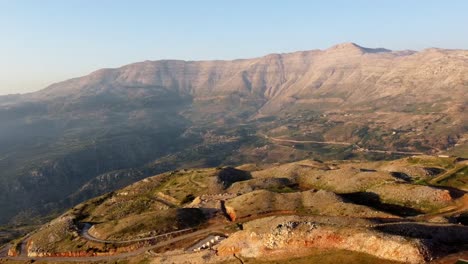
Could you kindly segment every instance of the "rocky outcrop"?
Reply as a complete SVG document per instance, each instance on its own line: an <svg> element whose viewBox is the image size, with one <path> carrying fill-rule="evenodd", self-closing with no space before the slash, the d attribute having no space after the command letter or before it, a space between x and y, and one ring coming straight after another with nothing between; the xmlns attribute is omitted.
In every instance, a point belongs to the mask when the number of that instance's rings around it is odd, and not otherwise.
<svg viewBox="0 0 468 264"><path fill-rule="evenodd" d="M453 203L453 199L448 190L440 189L428 186L409 184L399 184L393 183L391 184L385 184L368 189L367 192L377 194L382 201L393 204L397 204L420 210L426 212L428 212L445 207Z"/></svg>
<svg viewBox="0 0 468 264"><path fill-rule="evenodd" d="M237 232L221 243L218 248L218 255L229 255L236 254L244 257L253 258L281 259L307 255L311 248L330 249L341 249L355 251L370 254L380 258L409 263L422 263L428 258L427 249L419 240L377 232L364 227L347 227L310 221L306 218L294 217L270 217L265 219L255 220L245 225L245 230Z"/></svg>
<svg viewBox="0 0 468 264"><path fill-rule="evenodd" d="M387 218L396 216L373 209L366 206L348 203L334 193L323 190L312 190L300 192L282 193L278 193L265 190L256 190L227 200L225 204L226 212L232 220L271 213L309 213L336 216L345 215L359 217L374 217Z"/></svg>
<svg viewBox="0 0 468 264"><path fill-rule="evenodd" d="M7 256L11 257L15 257L19 255L19 253L17 249L18 248L12 247L8 249Z"/></svg>
<svg viewBox="0 0 468 264"><path fill-rule="evenodd" d="M224 208L225 208L226 213L231 221L235 221L237 218L237 216L234 208L229 206L225 206Z"/></svg>
<svg viewBox="0 0 468 264"><path fill-rule="evenodd" d="M130 246L128 247L122 247L115 249L110 249L106 251L102 252L79 251L54 252L28 252L28 257L34 258L37 257L85 257L106 256L110 256L134 251L142 247L140 246Z"/></svg>

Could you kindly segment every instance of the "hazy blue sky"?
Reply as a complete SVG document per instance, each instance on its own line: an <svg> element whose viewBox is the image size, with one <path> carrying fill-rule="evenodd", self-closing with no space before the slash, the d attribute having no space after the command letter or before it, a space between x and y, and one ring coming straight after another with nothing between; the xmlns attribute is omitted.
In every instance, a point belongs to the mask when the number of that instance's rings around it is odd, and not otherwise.
<svg viewBox="0 0 468 264"><path fill-rule="evenodd" d="M170 58L190 60L242 58L260 56L268 53L315 49L323 49L338 43L351 41L367 47L384 47L392 49L421 49L429 47L456 48L468 49L468 1L394 0L381 1L373 0L312 1L238 0L135 1L97 0L0 0L0 94L26 92L40 89L54 82L82 75L103 67L116 67L137 61Z"/></svg>

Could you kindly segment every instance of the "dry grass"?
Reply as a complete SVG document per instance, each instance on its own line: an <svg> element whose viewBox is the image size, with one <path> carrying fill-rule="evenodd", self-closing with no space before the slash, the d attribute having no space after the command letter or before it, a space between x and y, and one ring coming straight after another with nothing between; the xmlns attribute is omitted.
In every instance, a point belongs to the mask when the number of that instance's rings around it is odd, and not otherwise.
<svg viewBox="0 0 468 264"><path fill-rule="evenodd" d="M92 235L101 239L116 240L134 239L140 237L147 237L165 233L178 229L177 224L176 209L171 209L158 212L152 212L139 215L132 215L121 219L117 219L94 225L90 232Z"/></svg>
<svg viewBox="0 0 468 264"><path fill-rule="evenodd" d="M311 249L309 256L302 257L289 259L275 260L271 260L243 259L244 264L309 264L313 263L328 264L349 263L372 264L397 264L402 262L391 261L377 258L368 254L344 250L327 250ZM228 264L240 263L233 261Z"/></svg>
<svg viewBox="0 0 468 264"><path fill-rule="evenodd" d="M318 191L309 191L289 193L277 193L264 190L258 190L234 198L226 202L226 206L235 213L236 217L240 218L274 212L292 212L303 215L318 215L341 216L368 217L393 217L392 215L375 210L365 206L346 203L334 193L322 190Z"/></svg>

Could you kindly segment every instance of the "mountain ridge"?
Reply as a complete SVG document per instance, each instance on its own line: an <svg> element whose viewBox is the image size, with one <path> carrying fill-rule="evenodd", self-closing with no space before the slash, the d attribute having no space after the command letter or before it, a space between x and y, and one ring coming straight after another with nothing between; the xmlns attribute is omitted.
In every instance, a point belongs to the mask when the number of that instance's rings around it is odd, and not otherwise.
<svg viewBox="0 0 468 264"><path fill-rule="evenodd" d="M462 50L450 50L430 48L418 52L406 50L402 51L394 51L383 48L371 48L363 47L351 42L338 44L324 50L312 50L283 53L274 53L259 57L242 59L228 60L173 60L169 59L152 61L148 60L141 62L132 63L115 68L105 68L94 71L87 75L70 79L52 84L38 91L26 94L20 95L20 97L33 97L32 100L39 93L43 93L48 90L54 90L55 87L62 86L68 82L73 82L97 79L101 79L106 78L112 78L113 75L126 69L138 67L143 69L159 64L163 65L172 64L183 64L189 66L193 64L220 64L224 64L244 62L258 63L276 59L276 63L280 62L286 57L307 57L313 55L321 55L333 53L345 53L345 57L349 57L353 54L361 55L369 55L383 53L387 53L395 55L406 56L430 53L435 50L442 52L451 52L464 51ZM48 96L53 96L53 94L47 93Z"/></svg>
<svg viewBox="0 0 468 264"><path fill-rule="evenodd" d="M72 79L54 84L40 91L27 95L33 100L37 97L57 97L64 92L63 96L68 96L75 89L106 84L117 86L131 86L142 87L155 86L173 89L177 92L196 97L216 94L221 95L238 92L249 95L253 94L264 99L270 99L281 92L290 88L290 82L299 82L303 89L317 88L322 86L325 79L337 69L357 67L359 71L368 70L362 68L362 64L380 63L384 67L388 68L401 63L402 58L406 58L406 63L419 64L417 57L436 56L430 49L415 53L404 51L392 51L380 48L375 49L365 48L352 43L337 44L329 49L277 54L271 54L261 57L251 59L203 61L164 60L139 62L112 69L102 69L85 76ZM450 50L438 51L440 58L430 58L434 60L441 60L447 57L445 53L458 52ZM298 75L313 76L314 72L318 72L328 70L315 78L307 80ZM297 89L287 96L299 96L305 94ZM382 75L382 72L370 71L368 75ZM345 62L345 66L337 67L337 64ZM448 67L442 64L432 66L441 67ZM92 93L99 93L99 90L91 91L87 90ZM274 74L278 74L280 78L275 78ZM357 54L350 51L359 51ZM374 56L378 56L377 60Z"/></svg>
<svg viewBox="0 0 468 264"><path fill-rule="evenodd" d="M137 180L148 175L193 164L201 166L235 165L239 163L273 161L276 154L276 162L289 161L314 155L321 158L360 158L363 154L351 148L336 150L313 146L301 146L290 153L273 142L266 142L262 134L302 140L355 143L363 148L435 153L465 144L467 136L465 111L467 106L468 68L468 50L438 50L430 49L418 52L371 49L348 43L330 49L266 55L258 58L227 61L189 61L171 60L138 62L113 69L101 69L89 75L54 84L40 91L23 95L0 96L0 161L1 179L5 184L0 186L0 205L7 209L3 221L10 219L20 211L65 200L88 182L98 181L99 176L116 171L121 182L112 183L104 182L101 191L109 191L128 183L125 177ZM134 174L126 171L148 165L159 164ZM19 199L26 201L17 206L10 202Z"/></svg>
<svg viewBox="0 0 468 264"><path fill-rule="evenodd" d="M332 52L337 50L341 50L347 52L354 50L362 51L363 54L368 53L391 53L407 55L411 55L435 51L442 52L461 51L466 52L466 50L460 49L445 49L433 47L424 49L419 51L409 50L391 50L384 48L372 48L364 47L352 42L344 42L332 46L326 49L318 49L298 51L278 53L272 53L257 57L248 58L232 59L196 60L171 59L151 60L147 60L139 62L130 63L119 67L111 68L104 68L96 70L88 74L63 81L56 82L40 90L22 94L10 94L0 95L0 98L7 96L11 97L33 94L49 88L49 87L58 85L64 82L98 74L102 72L118 70L124 68L147 63L157 63L159 62L164 63L168 62L181 63L191 63L222 62L231 62L252 60L256 60L278 56L285 56L297 54L312 53L321 53Z"/></svg>

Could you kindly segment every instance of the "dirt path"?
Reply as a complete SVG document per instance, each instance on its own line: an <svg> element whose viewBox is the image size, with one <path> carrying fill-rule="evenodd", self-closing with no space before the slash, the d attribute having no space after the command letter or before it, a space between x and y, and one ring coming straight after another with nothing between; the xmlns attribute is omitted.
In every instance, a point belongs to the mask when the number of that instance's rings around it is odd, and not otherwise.
<svg viewBox="0 0 468 264"><path fill-rule="evenodd" d="M295 143L309 143L322 144L339 145L350 146L354 144L352 143L344 142L326 141L303 141L288 139L284 139L280 138L270 137L264 134L260 134L264 137L269 140L280 142Z"/></svg>
<svg viewBox="0 0 468 264"><path fill-rule="evenodd" d="M40 259L41 261L80 262L82 263L85 262L108 261L120 259L119 260L135 256L142 254L147 251L155 248L167 246L179 241L206 234L206 236L226 226L223 224L214 226L187 234L178 236L174 238L158 243L155 245L141 248L134 251L108 256L79 257L46 257L34 258L21 255L22 256L16 257L7 257L3 259L7 259L19 261L28 261Z"/></svg>
<svg viewBox="0 0 468 264"><path fill-rule="evenodd" d="M176 234L192 231L195 230L192 228L184 229L167 233L149 237L141 238L136 239L119 241L120 240L105 240L97 238L89 234L89 230L92 226L92 225L88 223L84 223L84 226L80 233L81 236L86 239L92 241L101 243L120 244L125 244L141 242L170 236Z"/></svg>
<svg viewBox="0 0 468 264"><path fill-rule="evenodd" d="M304 140L304 141L289 139L284 139L280 138L270 137L268 135L262 134L260 135L269 140L277 142L298 143L298 144L305 143L323 144L330 145L336 145L351 146L353 145L357 147L358 151L364 152L377 153L390 154L411 155L424 155L424 153L420 152L416 152L394 151L384 150L368 149L362 148L355 143L344 142L328 141L318 141Z"/></svg>
<svg viewBox="0 0 468 264"><path fill-rule="evenodd" d="M447 171L441 175L438 176L434 178L429 181L430 184L436 184L441 181L449 177L458 171L462 169L467 165L463 164L462 165L458 165L456 166L452 169L448 171Z"/></svg>
<svg viewBox="0 0 468 264"><path fill-rule="evenodd" d="M207 186L205 184L198 182L194 179L194 173L192 173L189 178L189 181L193 184L201 188L207 188Z"/></svg>
<svg viewBox="0 0 468 264"><path fill-rule="evenodd" d="M80 233L82 237L91 241L102 243L131 243L145 241L179 233L194 231L187 234L183 234L165 241L159 242L155 245L141 248L134 251L108 256L78 257L47 257L35 258L27 257L25 248L27 244L28 238L24 239L21 245L21 254L17 257L4 257L4 259L8 259L20 261L30 261L36 259L44 261L77 262L111 261L119 259L119 260L139 255L149 250L170 245L177 242L187 239L198 237L201 235L209 235L218 232L223 233L224 228L237 222L245 222L272 215L288 215L292 212L284 212L280 213L276 212L275 213L258 215L237 220L239 221L214 225L204 229L193 231L195 229L186 229L151 237L122 241L102 240L91 236L88 232L91 227L91 224L86 224ZM413 218L414 220L423 221L438 216L443 216L460 212L468 211L468 194L466 194L458 199L456 205L442 209L439 213ZM415 222L408 219L400 219L403 220L393 223L385 223L377 224L374 226L395 225L405 224L414 225L415 223L428 226L443 226L444 224L431 223L425 222ZM7 247L0 249L3 254L8 247Z"/></svg>
<svg viewBox="0 0 468 264"><path fill-rule="evenodd" d="M362 151L367 152L375 153L392 154L409 155L424 155L424 153L420 152L411 152L397 151L379 150L365 149Z"/></svg>
<svg viewBox="0 0 468 264"><path fill-rule="evenodd" d="M9 257L3 258L19 261L28 261L40 259L42 261L78 262L85 262L108 261L120 260L139 255L156 248L168 246L174 243L187 239L198 237L202 235L210 235L216 233L224 233L224 228L237 222L229 222L231 223L226 223L214 225L207 228L195 231L188 234L185 234L163 241L151 246L145 247L129 252L108 256L78 257L48 257L34 258L28 257L23 254L17 257ZM88 230L92 226L88 224L82 231L81 233L84 238L93 241L103 243L113 243L114 241L103 240L97 239L89 235ZM403 219L395 223L388 223L376 224L375 226L389 225L414 224L416 223L429 226L443 225L443 224L416 222L408 222ZM258 218L262 218L271 215L278 215L273 213L271 214L267 214L254 216L238 220L241 222L250 221ZM457 210L465 210L468 206L468 195L464 195L461 205ZM135 242L145 240L143 239L135 239L137 240L121 241L121 243L128 242ZM174 234L174 232L160 235L160 236ZM290 212L284 212L284 215L288 215ZM148 240L152 238L144 238Z"/></svg>

